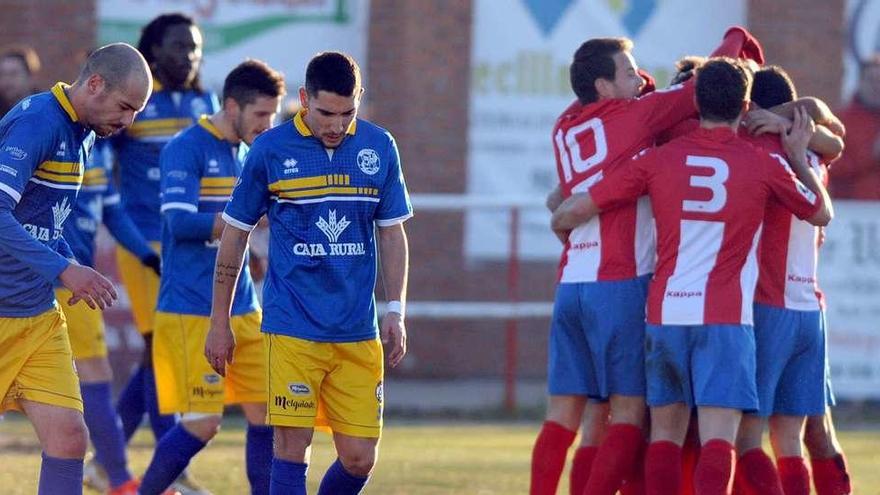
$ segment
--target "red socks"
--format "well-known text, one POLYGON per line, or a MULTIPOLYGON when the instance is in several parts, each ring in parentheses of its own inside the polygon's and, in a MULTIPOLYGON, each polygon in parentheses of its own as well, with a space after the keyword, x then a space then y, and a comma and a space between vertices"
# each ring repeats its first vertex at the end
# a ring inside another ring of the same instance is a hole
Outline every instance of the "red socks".
POLYGON ((630 424, 620 423, 609 426, 606 437, 599 448, 597 457, 601 462, 593 464, 589 479, 583 493, 591 495, 613 495, 617 492, 626 476, 631 473, 644 443, 644 437, 641 428, 630 424))
POLYGON ((735 488, 734 493, 740 493, 744 495, 783 495, 788 493, 783 491, 783 486, 772 459, 760 448, 755 448, 746 452, 738 459, 735 472, 735 488))
POLYGON ((682 450, 682 464, 681 487, 680 495, 695 495, 694 484, 694 473, 700 454, 701 447, 700 443, 696 416, 692 416, 687 435, 682 450))
POLYGON ((575 453, 570 473, 570 495, 581 495, 589 478, 593 463, 598 452, 599 448, 595 446, 584 446, 577 449, 575 453))
POLYGON ((848 470, 847 463, 845 456, 841 453, 833 457, 824 459, 811 459, 812 468, 815 487, 818 495, 846 495, 852 492, 848 470))
POLYGON ((647 450, 645 466, 646 495, 678 495, 681 481, 681 447, 670 441, 651 442, 647 450))
POLYGON ((574 440, 576 435, 575 431, 568 430, 561 425, 551 421, 545 421, 537 438, 533 449, 531 465, 531 478, 530 495, 555 495, 559 480, 566 460, 568 449, 574 440))
POLYGON ((733 469, 735 459, 734 448, 732 444, 720 439, 711 439, 702 446, 700 457, 695 474, 695 488, 697 493, 701 495, 726 495, 731 494, 733 469))
POLYGON ((799 456, 777 458, 777 463, 780 479, 781 479, 785 495, 810 495, 810 475, 804 458, 799 456))

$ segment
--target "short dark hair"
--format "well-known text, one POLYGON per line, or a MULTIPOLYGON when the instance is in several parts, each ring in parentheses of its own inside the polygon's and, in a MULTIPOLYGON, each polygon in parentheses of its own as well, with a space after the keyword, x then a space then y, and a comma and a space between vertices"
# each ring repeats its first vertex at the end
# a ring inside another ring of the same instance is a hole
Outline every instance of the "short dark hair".
POLYGON ((20 44, 15 44, 5 47, 0 54, 0 59, 13 58, 19 60, 30 76, 40 72, 41 64, 39 56, 33 48, 29 46, 20 44))
POLYGON ((309 95, 316 97, 319 91, 327 91, 344 97, 354 96, 361 89, 361 76, 359 66, 353 58, 345 53, 331 51, 319 53, 310 60, 306 70, 305 87, 309 95))
POLYGON ((585 42, 576 50, 570 68, 570 80, 572 89, 582 104, 588 104, 598 100, 598 94, 595 87, 595 81, 600 78, 614 81, 616 73, 616 66, 613 58, 617 53, 630 51, 633 45, 632 41, 626 38, 595 38, 585 42))
POLYGON ((718 122, 733 122, 740 116, 743 106, 743 102, 748 101, 752 80, 751 72, 736 60, 723 57, 711 59, 697 70, 695 91, 697 103, 701 119, 718 122))
MULTIPOLYGON (((152 69, 155 59, 153 52, 153 48, 158 45, 161 45, 166 33, 170 27, 177 25, 184 25, 193 27, 200 29, 193 18, 186 14, 178 12, 162 14, 154 18, 142 28, 140 37, 136 46, 152 69)), ((192 83, 192 87, 198 91, 203 92, 201 84, 200 75, 197 73, 192 83)))
POLYGON ((222 93, 224 102, 228 97, 232 99, 242 107, 252 103, 260 96, 275 98, 286 94, 285 83, 283 75, 262 61, 254 59, 247 59, 232 70, 225 79, 222 93))
POLYGON ((671 80, 670 85, 683 83, 691 78, 696 70, 706 62, 706 57, 690 55, 678 59, 675 64, 676 71, 671 80))
POLYGON ((778 66, 774 65, 766 66, 755 72, 751 92, 751 100, 762 108, 768 109, 797 99, 797 93, 793 82, 785 70, 778 66))

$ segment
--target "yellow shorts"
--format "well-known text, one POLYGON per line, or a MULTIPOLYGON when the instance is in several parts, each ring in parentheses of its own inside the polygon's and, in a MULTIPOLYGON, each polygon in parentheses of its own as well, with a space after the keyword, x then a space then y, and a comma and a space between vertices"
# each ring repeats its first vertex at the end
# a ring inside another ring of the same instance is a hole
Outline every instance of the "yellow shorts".
POLYGON ((21 410, 18 400, 23 399, 83 411, 78 378, 75 371, 64 316, 59 308, 55 307, 37 316, 22 318, 0 318, 0 413, 9 410, 21 410))
POLYGON ((91 309, 85 302, 81 301, 71 307, 67 302, 72 296, 72 292, 64 288, 55 288, 56 299, 62 310, 66 320, 69 339, 74 359, 78 360, 85 359, 107 357, 107 350, 102 312, 100 309, 91 309))
POLYGON ((262 312, 256 311, 231 318, 231 325, 236 341, 233 364, 228 366, 225 379, 214 372, 204 355, 205 340, 210 327, 210 318, 201 316, 167 313, 159 311, 156 315, 156 325, 153 337, 153 357, 159 409, 162 414, 195 412, 215 414, 223 412, 224 404, 245 403, 264 403, 266 399, 266 363, 260 330, 262 312))
POLYGON ((307 428, 328 427, 335 432, 357 437, 380 438, 383 420, 383 350, 379 339, 347 343, 323 343, 274 334, 263 334, 269 365, 269 394, 267 420, 268 425, 307 428))
MULTIPOLYGON (((117 246, 116 256, 118 272, 129 297, 133 319, 139 332, 144 335, 151 333, 154 327, 154 316, 158 295, 160 280, 153 270, 143 265, 137 257, 122 247, 117 246)), ((151 247, 158 253, 160 252, 160 242, 150 242, 151 247)))

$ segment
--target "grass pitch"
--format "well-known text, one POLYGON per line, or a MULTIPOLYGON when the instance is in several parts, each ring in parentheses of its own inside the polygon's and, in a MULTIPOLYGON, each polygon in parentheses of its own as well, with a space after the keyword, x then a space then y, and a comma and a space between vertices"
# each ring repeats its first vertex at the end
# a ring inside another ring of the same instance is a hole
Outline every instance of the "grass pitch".
MULTIPOLYGON (((408 424, 392 419, 386 425, 377 468, 365 494, 422 495, 458 494, 475 495, 525 494, 528 490, 530 454, 539 423, 505 423, 439 422, 408 424)), ((229 418, 219 436, 193 461, 191 468, 197 478, 216 495, 248 494, 244 462, 244 431, 241 419, 229 418)), ((0 424, 0 491, 9 495, 36 493, 40 452, 35 436, 25 418, 9 414, 0 424)), ((857 493, 864 495, 880 493, 880 430, 840 431, 840 438, 849 459, 857 493)), ((309 493, 316 493, 321 476, 335 457, 330 437, 316 432, 309 475, 309 493)), ((147 428, 141 428, 129 449, 130 465, 136 475, 142 474, 152 455, 153 439, 147 428)), ((559 494, 567 493, 567 477, 560 484, 559 494)))

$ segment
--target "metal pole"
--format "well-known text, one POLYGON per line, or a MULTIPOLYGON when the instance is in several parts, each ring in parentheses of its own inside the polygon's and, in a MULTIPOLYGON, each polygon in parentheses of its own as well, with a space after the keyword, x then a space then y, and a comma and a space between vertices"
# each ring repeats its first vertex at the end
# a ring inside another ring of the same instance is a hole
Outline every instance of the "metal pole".
MULTIPOLYGON (((518 349, 518 321, 516 316, 511 316, 506 323, 506 330, 505 347, 506 351, 505 368, 505 387, 504 404, 505 410, 509 413, 515 412, 517 403, 516 394, 516 377, 518 349)), ((508 300, 514 304, 519 302, 519 228, 520 210, 515 206, 510 209, 510 254, 508 264, 508 300)))

